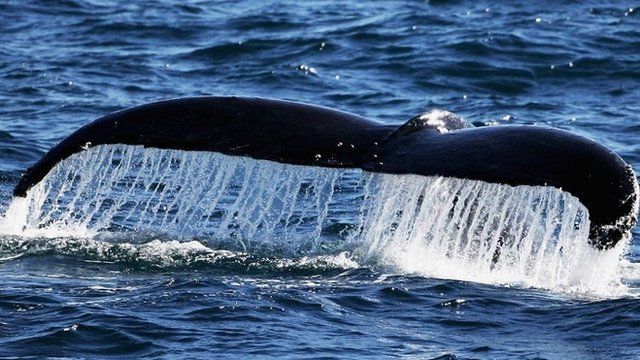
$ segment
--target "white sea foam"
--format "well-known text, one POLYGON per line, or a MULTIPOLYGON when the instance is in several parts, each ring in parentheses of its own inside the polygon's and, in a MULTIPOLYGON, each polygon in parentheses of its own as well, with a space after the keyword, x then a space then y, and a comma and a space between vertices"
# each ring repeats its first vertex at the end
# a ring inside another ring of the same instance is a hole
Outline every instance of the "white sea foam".
POLYGON ((348 250, 352 263, 391 268, 396 272, 500 284, 511 284, 567 291, 607 293, 621 288, 620 262, 625 243, 608 252, 597 251, 587 244, 589 222, 587 209, 571 194, 550 187, 510 186, 460 179, 411 175, 374 174, 352 169, 334 169, 298 166, 213 153, 152 149, 135 146, 110 145, 96 147, 73 156, 57 165, 45 179, 28 191, 27 198, 14 198, 0 222, 0 233, 24 237, 93 239, 96 247, 114 245, 110 242, 95 241, 108 234, 157 234, 182 242, 155 242, 144 245, 129 244, 140 257, 161 254, 173 259, 181 252, 210 254, 211 248, 267 256, 333 256, 348 250), (205 241, 206 245, 189 241, 195 238, 205 241))

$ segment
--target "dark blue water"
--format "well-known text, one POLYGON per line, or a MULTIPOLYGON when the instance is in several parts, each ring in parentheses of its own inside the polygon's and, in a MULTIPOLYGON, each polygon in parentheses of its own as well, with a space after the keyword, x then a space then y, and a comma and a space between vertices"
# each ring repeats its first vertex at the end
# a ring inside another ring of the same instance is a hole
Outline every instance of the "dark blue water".
MULTIPOLYGON (((640 172, 640 11, 632 1, 511 2, 439 1, 322 2, 220 1, 99 1, 95 0, 21 1, 0 2, 0 201, 5 209, 21 172, 70 132, 105 113, 159 99, 199 95, 247 95, 288 99, 333 107, 390 123, 402 123, 415 114, 435 107, 450 110, 477 124, 539 124, 573 131, 609 146, 640 172)), ((488 278, 483 282, 437 279, 400 269, 357 263, 342 253, 310 258, 215 253, 201 244, 180 245, 167 238, 150 244, 105 247, 90 239, 0 237, 0 357, 145 357, 208 358, 215 357, 318 358, 393 357, 456 359, 603 359, 640 357, 640 232, 636 231, 619 264, 612 263, 620 282, 608 290, 567 292, 562 288, 531 288, 488 278)))

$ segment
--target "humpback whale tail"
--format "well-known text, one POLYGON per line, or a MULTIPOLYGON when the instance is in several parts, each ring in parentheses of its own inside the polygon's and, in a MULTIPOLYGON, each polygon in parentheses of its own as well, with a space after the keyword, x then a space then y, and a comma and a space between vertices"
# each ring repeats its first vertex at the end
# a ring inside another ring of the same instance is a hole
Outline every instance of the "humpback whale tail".
POLYGON ((285 101, 254 98, 226 97, 199 97, 163 101, 123 110, 103 117, 79 129, 54 147, 24 174, 14 190, 14 196, 25 197, 30 188, 42 181, 57 164, 75 154, 101 145, 120 144, 162 149, 211 152, 288 164, 342 169, 351 168, 373 173, 404 174, 448 177, 515 186, 523 185, 552 187, 571 194, 587 209, 590 222, 589 241, 597 249, 610 249, 627 236, 636 222, 638 206, 638 186, 632 169, 615 153, 594 141, 560 130, 536 126, 501 126, 473 128, 451 113, 439 112, 417 116, 401 126, 379 123, 356 115, 321 107, 285 101))

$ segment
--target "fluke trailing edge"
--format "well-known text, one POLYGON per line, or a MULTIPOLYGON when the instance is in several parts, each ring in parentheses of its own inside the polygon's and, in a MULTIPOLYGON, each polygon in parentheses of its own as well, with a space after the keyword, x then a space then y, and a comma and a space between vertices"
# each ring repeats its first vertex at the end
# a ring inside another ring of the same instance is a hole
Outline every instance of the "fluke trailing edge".
POLYGON ((157 102, 117 112, 103 117, 76 131, 53 148, 25 173, 14 190, 14 195, 24 197, 31 187, 41 181, 56 164, 75 153, 101 144, 122 144, 169 149, 216 152, 300 165, 364 169, 371 172, 456 177, 512 185, 539 185, 559 188, 577 197, 588 209, 591 223, 590 241, 596 248, 605 249, 612 247, 629 232, 636 222, 638 188, 634 172, 619 156, 597 142, 560 130, 536 126, 509 126, 471 127, 452 113, 436 112, 414 117, 402 126, 383 124, 351 114, 321 107, 285 101, 254 98, 224 97, 198 97, 157 102))

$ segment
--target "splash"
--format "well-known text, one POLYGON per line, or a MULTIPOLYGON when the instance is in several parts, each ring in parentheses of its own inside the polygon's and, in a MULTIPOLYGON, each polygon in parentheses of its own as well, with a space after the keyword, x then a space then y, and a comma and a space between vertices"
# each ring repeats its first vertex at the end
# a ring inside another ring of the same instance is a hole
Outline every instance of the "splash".
POLYGON ((100 240, 62 237, 58 238, 28 238, 16 236, 7 236, 0 241, 0 262, 8 261, 26 256, 39 256, 53 254, 75 258, 85 262, 100 263, 117 263, 133 269, 154 269, 164 271, 168 269, 195 269, 204 268, 235 272, 247 272, 254 273, 275 272, 317 274, 326 271, 359 268, 358 264, 347 256, 344 252, 331 255, 305 256, 297 258, 275 258, 256 256, 242 252, 211 248, 198 241, 154 240, 138 243, 127 242, 126 240, 116 242, 100 240))
POLYGON ((361 237, 366 240, 362 247, 367 257, 375 259, 382 264, 392 264, 406 271, 433 277, 450 278, 482 282, 548 288, 574 292, 593 291, 603 293, 619 286, 618 265, 623 246, 608 252, 597 251, 587 244, 589 228, 588 211, 577 199, 569 194, 550 187, 519 186, 515 187, 467 180, 439 178, 424 178, 413 175, 404 176, 382 175, 374 187, 373 196, 368 199, 369 214, 365 220, 361 237))
POLYGON ((362 172, 354 170, 327 170, 322 168, 297 166, 204 152, 189 152, 173 150, 148 149, 140 146, 109 146, 97 147, 71 157, 54 168, 43 181, 30 190, 26 199, 15 198, 7 211, 1 230, 6 234, 48 237, 72 236, 92 237, 105 232, 113 233, 126 232, 166 235, 183 239, 202 237, 218 242, 224 242, 235 250, 296 254, 320 248, 324 225, 337 227, 355 217, 359 208, 353 204, 362 193, 359 178, 362 172))
POLYGON ((619 260, 625 245, 608 252, 597 251, 587 244, 589 224, 588 211, 574 196, 553 187, 511 186, 461 179, 408 175, 374 174, 354 169, 333 169, 299 166, 205 152, 152 149, 139 146, 108 145, 96 147, 74 155, 59 164, 23 198, 14 198, 0 223, 0 233, 24 237, 100 239, 115 234, 146 235, 142 238, 163 237, 187 243, 196 239, 215 249, 282 258, 332 255, 348 252, 356 263, 389 268, 396 272, 491 283, 580 291, 607 291, 620 285, 619 260))

